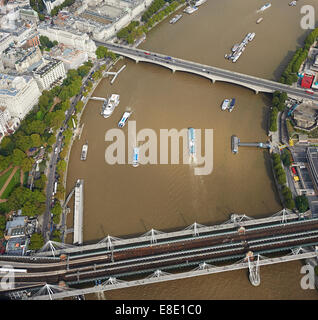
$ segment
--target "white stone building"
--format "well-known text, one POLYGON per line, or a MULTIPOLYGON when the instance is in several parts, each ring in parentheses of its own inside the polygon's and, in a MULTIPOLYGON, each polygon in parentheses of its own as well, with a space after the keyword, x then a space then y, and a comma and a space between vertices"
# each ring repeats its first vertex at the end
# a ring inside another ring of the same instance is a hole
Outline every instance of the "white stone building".
POLYGON ((23 119, 38 101, 38 99, 41 93, 36 82, 32 77, 28 76, 12 76, 5 74, 0 74, 0 106, 7 108, 11 116, 19 118, 20 120, 23 119))
POLYGON ((37 83, 39 88, 42 92, 44 90, 48 90, 52 87, 62 82, 66 77, 66 73, 63 62, 55 59, 43 59, 43 63, 33 71, 34 77, 37 83))
POLYGON ((11 117, 11 116, 7 108, 0 106, 0 143, 1 141, 5 135, 13 133, 18 127, 20 123, 19 119, 11 117))
POLYGON ((21 46, 25 43, 27 38, 33 33, 34 33, 34 28, 25 26, 21 21, 18 21, 16 26, 12 29, 1 29, 0 31, 11 35, 14 41, 17 46, 21 46))
POLYGON ((70 69, 76 69, 88 60, 88 53, 69 46, 65 46, 64 44, 58 44, 58 45, 51 49, 49 55, 53 58, 57 59, 63 62, 66 72, 70 69))
MULTIPOLYGON (((99 18, 103 18, 111 22, 107 24, 102 24, 90 19, 84 23, 82 22, 80 17, 75 17, 74 27, 80 30, 87 27, 87 32, 91 32, 94 39, 104 41, 109 39, 116 35, 118 31, 129 24, 134 19, 140 15, 150 6, 153 0, 105 0, 104 1, 98 0, 93 1, 91 0, 83 0, 83 10, 88 4, 88 10, 95 13, 99 18)), ((86 13, 84 9, 82 13, 86 13)))
POLYGON ((61 28, 59 27, 46 24, 43 24, 38 27, 38 31, 40 35, 46 36, 52 41, 56 40, 57 42, 62 43, 83 51, 87 52, 90 58, 96 58, 95 50, 96 52, 96 46, 93 40, 91 40, 87 34, 71 28, 69 27, 65 27, 61 28))
POLYGON ((42 56, 40 49, 38 47, 34 47, 26 49, 24 49, 21 47, 10 47, 5 50, 2 54, 2 61, 4 69, 7 68, 13 70, 15 70, 21 73, 27 71, 28 68, 41 60, 42 56))
POLYGON ((11 43, 13 43, 13 36, 11 34, 7 33, 0 32, 0 53, 1 53, 6 49, 8 48, 11 43))

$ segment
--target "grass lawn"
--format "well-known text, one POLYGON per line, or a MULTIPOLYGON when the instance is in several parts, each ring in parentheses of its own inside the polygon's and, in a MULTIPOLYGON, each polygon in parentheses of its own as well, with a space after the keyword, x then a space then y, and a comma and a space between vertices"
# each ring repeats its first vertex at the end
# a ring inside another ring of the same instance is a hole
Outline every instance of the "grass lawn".
POLYGON ((20 185, 20 169, 18 169, 15 174, 12 178, 10 182, 7 187, 3 193, 1 197, 1 199, 7 199, 11 192, 16 186, 20 185))
POLYGON ((13 169, 12 167, 11 169, 7 171, 4 175, 0 176, 0 189, 1 189, 10 175, 13 169))

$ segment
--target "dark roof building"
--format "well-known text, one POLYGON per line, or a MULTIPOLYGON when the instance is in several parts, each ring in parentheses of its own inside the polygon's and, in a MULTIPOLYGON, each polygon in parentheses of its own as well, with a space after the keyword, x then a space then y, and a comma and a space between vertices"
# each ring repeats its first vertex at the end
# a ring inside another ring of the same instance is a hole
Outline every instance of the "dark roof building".
POLYGON ((309 168, 309 172, 311 176, 313 184, 317 192, 318 190, 318 147, 308 147, 307 150, 307 157, 309 168))

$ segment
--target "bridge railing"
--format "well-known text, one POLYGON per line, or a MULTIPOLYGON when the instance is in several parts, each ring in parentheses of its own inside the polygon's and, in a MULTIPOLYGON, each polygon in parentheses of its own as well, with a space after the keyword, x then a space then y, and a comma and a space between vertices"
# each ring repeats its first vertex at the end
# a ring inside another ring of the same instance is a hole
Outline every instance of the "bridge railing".
MULTIPOLYGON (((144 50, 139 49, 135 48, 131 48, 126 46, 103 42, 104 45, 109 48, 114 52, 121 55, 128 56, 135 56, 136 58, 136 53, 143 53, 143 56, 138 56, 138 60, 142 60, 149 61, 155 64, 160 64, 164 63, 167 65, 173 65, 173 62, 181 62, 195 66, 202 69, 210 69, 208 70, 217 73, 221 76, 228 77, 231 79, 236 78, 236 80, 242 83, 246 82, 246 84, 254 85, 259 87, 264 85, 264 88, 270 89, 272 92, 276 90, 289 92, 288 91, 292 90, 295 96, 297 96, 297 92, 302 95, 306 93, 303 88, 296 88, 289 85, 284 84, 274 81, 240 73, 234 71, 228 70, 206 65, 192 61, 188 61, 180 58, 174 57, 170 57, 174 60, 164 61, 158 62, 151 59, 155 56, 159 57, 164 59, 167 55, 162 54, 149 51, 146 51, 152 55, 144 55, 144 50)), ((317 100, 318 97, 306 95, 307 99, 317 100)), ((202 75, 208 72, 202 70, 202 75)))
MULTIPOLYGON (((117 280, 116 278, 112 278, 111 281, 107 281, 102 285, 98 285, 93 287, 81 289, 73 289, 73 290, 43 295, 37 295, 30 298, 32 300, 38 300, 61 299, 72 296, 88 294, 112 290, 138 286, 174 280, 182 279, 204 275, 212 274, 229 271, 244 269, 249 267, 248 261, 244 262, 241 262, 219 267, 212 266, 207 264, 202 268, 196 268, 191 271, 173 274, 157 270, 152 276, 148 276, 144 279, 128 281, 117 280)), ((317 257, 317 251, 305 252, 300 250, 292 253, 292 254, 281 257, 273 258, 263 258, 258 261, 258 266, 268 265, 310 258, 317 257)))
MULTIPOLYGON (((299 219, 299 215, 286 210, 287 213, 284 216, 275 214, 274 216, 266 218, 258 219, 254 219, 245 221, 229 223, 220 224, 220 225, 198 227, 196 232, 200 234, 198 236, 199 236, 217 231, 225 231, 233 228, 236 230, 237 226, 251 226, 261 224, 267 224, 280 222, 299 219)), ((137 237, 129 239, 121 239, 117 238, 112 242, 112 246, 133 246, 134 244, 147 243, 150 245, 154 245, 154 237, 156 242, 165 241, 171 241, 175 238, 180 238, 180 237, 191 240, 191 238, 194 236, 192 228, 173 232, 152 234, 145 236, 137 237)), ((72 253, 89 251, 100 250, 104 249, 108 250, 110 249, 109 245, 107 241, 94 244, 87 245, 81 246, 76 246, 55 251, 54 253, 56 256, 60 254, 65 253, 72 254, 72 253)), ((37 253, 38 256, 48 256, 52 255, 52 251, 46 251, 37 253)))

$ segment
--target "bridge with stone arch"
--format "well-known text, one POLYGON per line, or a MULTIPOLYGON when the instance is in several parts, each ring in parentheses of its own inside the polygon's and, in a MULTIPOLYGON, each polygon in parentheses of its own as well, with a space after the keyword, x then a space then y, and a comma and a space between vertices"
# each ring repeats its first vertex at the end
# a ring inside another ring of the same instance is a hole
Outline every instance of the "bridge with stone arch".
POLYGON ((308 99, 318 101, 318 95, 308 93, 305 89, 284 84, 278 82, 240 73, 195 62, 162 54, 130 47, 106 42, 95 41, 97 45, 102 45, 106 47, 116 54, 126 57, 138 62, 147 62, 165 67, 173 71, 182 71, 198 75, 209 79, 214 83, 218 81, 226 82, 242 86, 250 89, 256 92, 272 93, 276 91, 286 92, 289 97, 299 99, 308 99))

